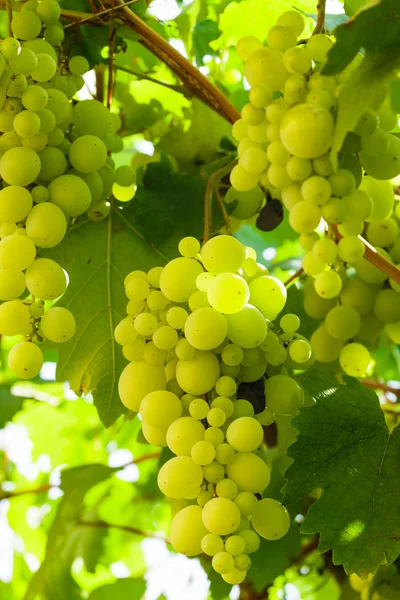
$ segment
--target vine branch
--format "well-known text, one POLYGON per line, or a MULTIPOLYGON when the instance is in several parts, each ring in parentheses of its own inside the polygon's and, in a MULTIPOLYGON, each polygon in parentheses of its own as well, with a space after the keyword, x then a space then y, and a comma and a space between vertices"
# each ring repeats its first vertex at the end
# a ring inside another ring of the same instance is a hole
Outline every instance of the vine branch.
POLYGON ((146 74, 138 72, 122 66, 115 65, 115 69, 129 74, 134 76, 139 79, 148 81, 174 91, 183 95, 189 98, 192 96, 188 90, 182 85, 176 85, 167 83, 156 79, 146 74))
POLYGON ((317 16, 318 14, 316 25, 312 34, 313 35, 319 34, 320 33, 324 33, 325 27, 326 5, 326 0, 319 0, 318 4, 317 5, 317 16))
POLYGON ((396 388, 381 382, 377 382, 368 380, 362 380, 361 383, 366 387, 370 389, 376 390, 380 390, 386 394, 386 393, 390 393, 396 396, 396 402, 400 402, 400 388, 396 388))
POLYGON ((301 276, 304 271, 305 270, 301 267, 291 276, 284 282, 285 287, 289 286, 294 280, 301 276))
POLYGON ((114 529, 118 529, 122 531, 147 538, 152 538, 157 539, 170 543, 167 537, 161 536, 156 533, 142 530, 134 527, 115 524, 110 523, 103 521, 92 521, 80 520, 77 525, 83 526, 101 528, 108 529, 112 528, 114 529))

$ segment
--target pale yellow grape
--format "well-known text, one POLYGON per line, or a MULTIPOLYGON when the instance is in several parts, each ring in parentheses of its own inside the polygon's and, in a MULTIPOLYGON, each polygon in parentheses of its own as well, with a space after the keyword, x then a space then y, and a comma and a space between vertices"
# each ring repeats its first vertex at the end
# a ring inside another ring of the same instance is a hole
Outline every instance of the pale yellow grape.
POLYGON ((240 164, 248 173, 252 174, 257 175, 263 171, 267 167, 268 163, 268 158, 266 152, 260 148, 256 147, 250 147, 245 151, 240 159, 240 164))
MULTIPOLYGON (((370 176, 366 175, 363 178, 359 189, 369 195, 372 199, 372 206, 373 204, 372 212, 364 220, 371 222, 388 218, 392 214, 394 202, 394 193, 392 184, 388 181, 379 181, 370 176)), ((353 192, 354 195, 357 192, 353 192)), ((356 218, 362 218, 361 216, 356 218)))
POLYGON ((169 360, 165 366, 165 372, 167 380, 167 383, 172 382, 173 379, 173 389, 179 393, 181 393, 181 389, 179 385, 176 381, 176 367, 178 360, 178 359, 174 357, 169 360))
POLYGON ((302 33, 305 25, 305 21, 302 15, 299 11, 295 10, 289 10, 284 12, 278 17, 277 24, 286 26, 291 28, 294 32, 297 37, 302 33))
POLYGON ((201 506, 191 505, 185 507, 176 514, 171 523, 169 537, 174 550, 179 553, 191 557, 201 554, 202 550, 201 542, 208 533, 202 521, 202 510, 201 506))
POLYGON ((148 296, 150 289, 150 287, 147 281, 141 278, 134 277, 128 280, 125 284, 125 293, 128 298, 138 300, 145 300, 148 296))
POLYGON ((399 227, 396 221, 392 217, 387 219, 379 220, 372 222, 368 227, 366 235, 367 240, 374 246, 386 247, 392 245, 398 237, 399 233, 399 227))
POLYGON ((251 566, 251 561, 250 557, 243 553, 235 557, 235 567, 240 571, 247 571, 251 566))
POLYGON ((376 127, 378 128, 371 134, 366 136, 361 137, 361 147, 365 154, 372 156, 378 156, 384 153, 388 150, 390 139, 390 137, 386 131, 380 127, 376 127))
POLYGON ((236 483, 231 480, 226 478, 216 484, 216 492, 218 497, 223 497, 228 499, 233 500, 237 494, 238 490, 236 483))
POLYGON ((247 304, 242 310, 234 314, 226 316, 228 323, 228 332, 227 336, 233 343, 245 348, 253 348, 259 345, 264 341, 267 331, 267 325, 265 319, 260 311, 254 306, 247 304))
POLYGON ((305 200, 315 204, 320 205, 326 203, 330 198, 332 191, 331 185, 327 179, 318 175, 313 175, 315 176, 310 177, 304 181, 301 188, 301 192, 304 199, 305 200))
POLYGON ((260 425, 266 426, 270 425, 275 422, 275 414, 271 411, 269 409, 265 408, 262 412, 257 414, 256 416, 257 420, 262 424, 260 425))
POLYGON ((286 170, 290 178, 295 181, 304 181, 310 175, 312 170, 312 166, 311 161, 307 159, 303 159, 295 157, 291 157, 286 164, 286 170))
POLYGON ((201 547, 203 552, 209 556, 214 556, 218 553, 223 551, 224 547, 224 543, 221 537, 211 533, 207 533, 203 538, 201 542, 201 547))
POLYGON ((267 319, 274 319, 282 310, 286 304, 287 294, 286 288, 281 281, 274 277, 268 276, 263 276, 257 278, 251 282, 249 286, 250 292, 250 303, 257 307, 267 319))
POLYGON ((321 238, 313 244, 312 252, 315 258, 319 260, 327 263, 332 262, 336 259, 338 252, 337 246, 334 241, 328 238, 321 238))
POLYGON ((220 345, 225 339, 228 329, 228 325, 225 317, 214 308, 208 307, 198 309, 191 313, 186 321, 184 329, 187 341, 195 348, 201 350, 210 350, 220 345))
POLYGON ((289 74, 284 67, 283 63, 282 54, 277 50, 270 48, 260 48, 251 54, 245 63, 244 70, 245 77, 251 87, 258 85, 266 85, 270 88, 272 92, 282 89, 285 81, 289 74))
POLYGON ((336 172, 329 176, 329 182, 331 186, 333 196, 343 197, 348 195, 355 191, 356 185, 355 177, 349 170, 345 169, 340 169, 336 172))
POLYGON ((311 357, 312 353, 312 349, 310 345, 307 341, 299 339, 292 342, 289 347, 289 352, 290 358, 297 363, 302 364, 307 362, 311 357))
POLYGON ((209 427, 204 433, 204 439, 211 442, 214 446, 215 447, 217 447, 224 442, 224 435, 223 431, 219 428, 215 427, 209 427))
POLYGON ((234 568, 234 559, 232 555, 225 551, 221 551, 214 555, 212 562, 212 566, 215 571, 220 574, 226 574, 231 572, 234 568))
POLYGON ((342 288, 342 280, 339 274, 334 271, 325 271, 317 274, 315 281, 315 289, 318 295, 326 299, 330 299, 334 298, 339 295, 342 288))
POLYGON ((397 137, 393 135, 389 135, 389 146, 385 152, 378 156, 371 156, 362 151, 359 154, 361 165, 370 176, 378 180, 385 180, 395 178, 400 172, 399 160, 400 154, 400 142, 397 137))
POLYGON ((226 433, 227 441, 236 451, 245 453, 254 451, 261 445, 264 435, 262 426, 256 419, 249 417, 240 417, 242 418, 235 419, 229 426, 226 433))
POLYGON ((254 142, 258 144, 258 145, 267 143, 268 139, 266 130, 268 123, 266 119, 263 122, 257 125, 249 125, 247 128, 247 134, 249 139, 254 142))
POLYGON ((275 540, 284 536, 288 531, 290 527, 290 517, 286 508, 279 502, 271 498, 264 498, 258 502, 252 514, 252 518, 251 523, 256 532, 262 537, 269 540, 275 540))
POLYGON ((179 498, 193 499, 199 494, 201 485, 203 478, 203 472, 202 467, 197 464, 189 456, 177 456, 167 461, 161 468, 158 474, 158 485, 162 493, 171 498, 181 499, 179 498))
MULTIPOLYGON (((364 258, 363 258, 353 264, 359 278, 365 282, 371 284, 378 284, 383 282, 387 277, 387 275, 374 265, 368 261, 364 258)), ((382 256, 386 257, 390 262, 390 256, 384 249, 380 248, 376 248, 377 252, 382 256)))
POLYGON ((312 36, 308 39, 306 47, 307 51, 313 60, 319 62, 323 62, 326 60, 327 54, 333 45, 333 41, 326 35, 322 34, 317 34, 312 36))
POLYGON ((201 265, 196 261, 190 258, 181 257, 170 261, 163 269, 160 276, 160 288, 164 295, 170 300, 174 302, 181 303, 187 302, 191 294, 196 291, 196 279, 198 275, 203 272, 201 265))
POLYGON ((214 275, 227 272, 236 273, 241 267, 246 257, 246 251, 244 246, 236 239, 228 235, 221 235, 210 239, 203 247, 201 251, 201 259, 206 269, 214 275))
POLYGON ((164 368, 158 365, 151 365, 142 359, 138 361, 128 364, 123 371, 119 380, 119 393, 121 400, 126 407, 138 413, 141 402, 146 395, 153 391, 164 390, 166 386, 166 378, 164 368))
POLYGON ((238 365, 242 362, 243 358, 243 352, 242 348, 238 345, 234 344, 229 344, 222 349, 221 357, 224 363, 230 366, 234 366, 238 365))
POLYGON ((148 308, 153 311, 161 311, 165 309, 169 302, 162 293, 158 290, 151 290, 146 300, 148 308))
POLYGON ((133 319, 129 317, 126 317, 119 322, 114 331, 114 338, 118 344, 122 345, 126 345, 135 342, 138 336, 136 329, 135 330, 133 319))
POLYGON ((237 141, 241 141, 247 137, 247 132, 248 126, 247 122, 243 119, 239 119, 233 124, 232 129, 232 135, 237 141))
POLYGON ((146 361, 150 364, 155 365, 163 365, 167 359, 167 352, 159 349, 155 346, 153 342, 147 342, 145 347, 143 356, 146 361))
POLYGON ((220 408, 216 407, 210 409, 207 414, 207 421, 210 426, 217 427, 222 427, 224 424, 226 420, 226 415, 224 411, 220 408))
POLYGON ((0 222, 17 223, 25 219, 32 207, 33 202, 31 193, 25 188, 21 186, 10 185, 10 186, 3 188, 0 192, 0 222))
POLYGON ((237 43, 236 48, 236 52, 239 57, 242 61, 246 61, 252 53, 262 47, 262 44, 260 40, 254 36, 250 35, 251 36, 246 36, 240 39, 237 43))
POLYGON ((198 420, 191 417, 181 417, 174 421, 168 428, 166 437, 168 446, 172 452, 179 456, 190 456, 192 447, 198 442, 203 440, 205 429, 202 423, 198 420))
POLYGON ((13 124, 15 132, 22 138, 34 136, 39 133, 40 125, 40 120, 37 114, 33 111, 23 110, 15 116, 13 124))
POLYGON ((285 67, 288 72, 295 74, 304 74, 308 72, 312 67, 312 61, 310 56, 306 50, 301 46, 296 46, 290 48, 286 50, 283 56, 283 62, 285 67))
POLYGON ((274 375, 265 381, 265 393, 267 408, 278 415, 292 415, 301 405, 303 401, 303 391, 294 379, 286 375, 274 375))
POLYGON ((400 344, 400 319, 399 321, 392 323, 386 324, 384 329, 391 341, 395 343, 396 344, 400 344))
POLYGON ((157 347, 162 350, 170 350, 175 347, 175 346, 178 341, 178 335, 175 329, 167 325, 165 325, 160 327, 153 333, 152 340, 157 347))
POLYGON ((193 312, 198 309, 208 307, 210 306, 207 298, 207 294, 205 292, 201 292, 198 290, 196 291, 190 295, 188 302, 190 310, 193 312))
POLYGON ((291 185, 281 190, 282 201, 285 206, 290 212, 296 204, 305 201, 301 194, 301 186, 297 183, 292 183, 291 185))
POLYGON ((393 289, 388 288, 386 289, 380 290, 376 296, 373 309, 376 317, 382 322, 386 324, 396 322, 400 317, 400 295, 393 289))
POLYGON ((189 412, 192 417, 199 420, 202 420, 206 418, 209 411, 209 406, 206 400, 199 398, 194 398, 190 403, 189 408, 189 412))
POLYGON ((20 50, 20 44, 17 39, 11 37, 7 37, 2 40, 0 48, 1 53, 6 59, 11 60, 17 57, 20 50))
MULTIPOLYGON (((230 182, 233 187, 237 190, 242 192, 251 190, 257 185, 258 181, 258 174, 253 174, 249 172, 240 164, 234 166, 230 174, 230 182)), ((1 162, 0 165, 1 168, 1 162)))
POLYGON ((233 408, 233 403, 231 399, 225 396, 218 396, 212 401, 211 406, 211 408, 220 408, 224 411, 227 418, 228 418, 233 414, 234 406, 233 408))
POLYGON ((289 222, 292 228, 298 233, 309 233, 318 227, 322 216, 321 209, 313 203, 303 201, 295 204, 291 209, 289 215, 289 222))
POLYGON ((310 341, 311 344, 315 353, 316 360, 324 363, 333 361, 337 359, 343 346, 343 342, 330 336, 326 329, 325 325, 322 325, 315 330, 311 336, 310 341))
POLYGON ((264 489, 268 486, 270 479, 270 470, 264 461, 259 457, 252 453, 237 453, 234 460, 226 466, 226 470, 228 477, 234 481, 240 490, 253 493, 262 493, 264 489))
POLYGON ((42 316, 40 324, 41 330, 45 337, 54 342, 59 343, 67 342, 74 336, 76 328, 75 319, 73 315, 68 309, 61 307, 52 307, 42 316))
MULTIPOLYGON (((215 276, 208 272, 203 272, 197 277, 196 281, 196 285, 199 291, 203 292, 207 292, 209 286, 214 277, 215 276)), ((234 188, 229 188, 232 189, 234 188)))
POLYGON ((208 287, 207 292, 207 297, 212 307, 221 313, 230 314, 236 313, 242 309, 248 301, 250 294, 248 285, 244 279, 238 275, 231 273, 222 273, 213 278, 208 287))
POLYGON ((25 274, 21 271, 0 269, 0 300, 5 301, 9 300, 13 300, 17 298, 24 292, 25 288, 25 274))
POLYGON ((314 105, 300 104, 291 108, 285 115, 280 125, 280 132, 281 140, 288 151, 292 154, 300 158, 311 159, 317 157, 326 152, 330 147, 333 141, 334 123, 332 115, 326 110, 314 105))
POLYGON ((255 125, 260 124, 263 120, 265 116, 264 111, 255 107, 250 103, 246 103, 243 107, 241 111, 241 117, 250 125, 255 125))
POLYGON ((331 224, 337 224, 343 221, 346 216, 346 212, 347 208, 345 202, 342 198, 335 197, 331 197, 329 201, 321 206, 321 213, 324 220, 331 224))
POLYGON ((41 167, 41 162, 37 153, 30 148, 16 147, 8 150, 3 154, 0 160, 0 174, 4 181, 10 185, 26 186, 32 183, 39 175, 41 167))
POLYGON ((238 507, 240 511, 242 516, 247 517, 251 515, 254 509, 257 504, 257 497, 253 493, 242 491, 240 491, 236 496, 234 500, 235 503, 238 507))
POLYGON ((356 236, 361 235, 364 229, 364 221, 355 221, 345 220, 338 224, 337 228, 339 232, 342 236, 356 236))
POLYGON ((122 349, 124 357, 129 361, 138 361, 143 358, 144 354, 145 346, 145 342, 139 338, 134 341, 128 344, 124 344, 122 349))
POLYGON ((60 265, 51 259, 39 258, 32 262, 26 271, 26 286, 32 295, 42 300, 51 300, 57 298, 65 292, 67 285, 66 275, 60 265))
POLYGON ((234 556, 237 556, 243 553, 245 548, 245 542, 241 536, 237 535, 231 535, 226 539, 225 544, 225 548, 227 552, 234 556))
POLYGON ((202 516, 203 522, 208 531, 217 535, 228 535, 236 530, 240 522, 241 517, 239 509, 232 501, 225 498, 213 498, 204 506, 202 516))
POLYGON ((140 414, 143 421, 154 427, 164 429, 166 430, 171 424, 182 415, 182 404, 178 396, 170 391, 162 390, 156 390, 146 395, 141 402, 140 407, 140 414))
POLYGON ((71 145, 69 152, 69 158, 72 165, 77 171, 84 173, 92 173, 104 166, 107 156, 107 150, 103 141, 95 135, 83 135, 75 140, 71 145))
POLYGON ((30 11, 22 11, 14 15, 11 22, 11 28, 13 35, 17 38, 21 40, 32 40, 38 36, 41 30, 42 26, 40 18, 34 13, 30 11))
POLYGON ((339 241, 338 246, 338 250, 339 256, 343 261, 351 263, 361 259, 364 255, 366 247, 360 238, 356 236, 346 236, 339 241))
POLYGON ((216 484, 224 479, 225 475, 225 470, 223 465, 215 461, 203 467, 204 478, 211 484, 216 484))
POLYGON ((350 343, 343 347, 340 353, 339 360, 341 366, 345 373, 354 377, 365 377, 372 361, 371 355, 370 354, 366 347, 358 343, 350 343))
POLYGON ((185 237, 179 242, 178 249, 182 256, 188 258, 192 258, 196 256, 200 250, 200 242, 196 238, 192 237, 185 237))
POLYGON ((75 175, 67 174, 55 178, 50 183, 48 187, 50 201, 58 206, 68 216, 77 216, 83 213, 89 208, 91 201, 91 195, 90 190, 86 182, 81 178, 75 175))
POLYGON ((67 220, 62 210, 56 205, 50 202, 46 202, 35 205, 29 213, 26 220, 26 229, 27 235, 39 248, 50 248, 59 244, 65 236, 67 228, 67 220))
POLYGON ((0 304, 0 335, 11 336, 20 334, 23 335, 28 335, 30 328, 30 314, 28 306, 24 304, 21 300, 15 299, 0 304))
POLYGON ((271 91, 269 87, 263 84, 262 85, 258 85, 252 88, 249 92, 249 99, 252 105, 258 108, 263 108, 267 106, 272 100, 273 96, 271 91))
POLYGON ((30 379, 38 375, 43 364, 43 354, 40 348, 35 344, 31 342, 27 342, 23 341, 18 343, 12 347, 8 355, 8 367, 17 378, 24 379, 30 379))
POLYGON ((181 338, 177 343, 174 350, 176 355, 178 359, 187 360, 191 360, 195 357, 196 350, 185 338, 181 338))
POLYGON ((26 236, 15 233, 4 238, 0 243, 0 268, 7 270, 24 270, 32 264, 35 258, 36 250, 34 243, 28 238, 26 236))
POLYGON ((215 456, 215 451, 214 447, 211 443, 207 441, 201 440, 194 444, 191 450, 191 457, 197 465, 205 465, 210 464, 214 460, 215 456))

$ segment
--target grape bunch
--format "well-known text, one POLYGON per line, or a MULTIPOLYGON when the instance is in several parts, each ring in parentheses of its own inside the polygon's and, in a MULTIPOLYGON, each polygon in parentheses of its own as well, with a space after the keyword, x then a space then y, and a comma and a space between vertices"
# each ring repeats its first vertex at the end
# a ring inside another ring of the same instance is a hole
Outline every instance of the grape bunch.
POLYGON ((337 108, 342 88, 362 61, 362 55, 357 56, 345 71, 337 76, 325 76, 321 72, 333 43, 329 36, 322 34, 313 35, 305 44, 298 45, 297 41, 304 28, 304 19, 298 11, 287 11, 280 16, 276 25, 269 30, 266 48, 252 35, 238 41, 237 52, 244 61, 244 74, 250 86, 249 101, 242 109, 241 118, 233 126, 232 133, 238 142, 238 164, 232 169, 230 177, 232 188, 227 194, 242 194, 249 211, 255 207, 262 187, 274 198, 279 198, 289 212, 290 225, 300 236, 300 244, 305 251, 301 264, 308 277, 305 287, 304 309, 312 317, 325 320, 310 339, 319 362, 329 362, 339 359, 341 368, 349 375, 364 378, 374 363, 367 347, 384 327, 394 341, 400 339, 400 287, 364 258, 365 245, 360 237, 362 233, 384 258, 399 262, 398 221, 399 210, 394 208, 394 188, 389 180, 400 174, 400 140, 390 132, 397 126, 397 118, 385 101, 377 111, 366 110, 345 139, 339 154, 337 168, 331 159, 331 150, 335 135, 337 108))
POLYGON ((112 192, 116 198, 127 200, 134 192, 134 171, 128 166, 116 167, 109 153, 122 150, 122 142, 117 133, 121 125, 120 117, 95 100, 79 101, 73 98, 84 84, 83 76, 90 68, 84 56, 66 57, 60 52, 65 30, 59 20, 61 9, 55 0, 27 1, 14 16, 11 23, 12 37, 5 38, 0 45, 0 298, 0 334, 4 336, 23 336, 22 340, 12 347, 8 357, 8 366, 16 377, 25 379, 38 375, 43 362, 43 354, 39 344, 45 339, 58 344, 70 340, 75 332, 75 320, 69 309, 48 305, 65 292, 67 285, 66 274, 60 265, 52 259, 40 256, 42 251, 57 246, 66 235, 68 224, 86 212, 92 220, 101 220, 111 211, 108 199, 112 192))
POLYGON ((179 243, 180 257, 172 260, 164 267, 154 267, 147 273, 137 270, 126 275, 127 315, 115 328, 115 337, 129 363, 119 378, 119 394, 124 405, 141 416, 143 435, 150 444, 167 447, 175 455, 160 468, 158 486, 166 497, 181 502, 171 524, 170 539, 175 550, 188 556, 204 553, 212 558, 212 566, 230 584, 241 583, 251 563, 249 555, 258 549, 260 536, 272 540, 282 537, 290 526, 289 516, 282 504, 271 498, 262 498, 270 479, 270 471, 260 452, 264 437, 263 426, 271 424, 277 415, 293 415, 303 402, 303 391, 290 373, 308 369, 314 361, 311 344, 298 333, 300 319, 290 312, 277 319, 286 303, 286 288, 257 262, 255 252, 229 235, 219 235, 206 242, 201 249, 199 241, 189 236, 179 243))

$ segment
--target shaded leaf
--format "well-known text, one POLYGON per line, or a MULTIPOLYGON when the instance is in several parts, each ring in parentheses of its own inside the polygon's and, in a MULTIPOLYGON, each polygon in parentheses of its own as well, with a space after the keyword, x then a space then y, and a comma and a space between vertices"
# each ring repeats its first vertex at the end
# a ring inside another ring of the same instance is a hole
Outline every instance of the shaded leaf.
POLYGON ((146 591, 146 582, 140 578, 127 578, 118 580, 111 584, 107 584, 95 589, 89 596, 89 600, 115 600, 119 599, 140 600, 146 591))
POLYGON ((203 60, 206 55, 215 56, 219 54, 210 46, 210 42, 218 38, 221 33, 218 28, 218 23, 207 18, 206 20, 197 22, 193 30, 192 36, 193 38, 193 47, 197 66, 203 66, 204 62, 203 60))
POLYGON ((370 0, 344 0, 344 9, 346 14, 351 17, 352 16, 359 10, 370 3, 370 0))
POLYGON ((22 409, 24 398, 16 396, 11 393, 10 389, 5 386, 0 386, 0 429, 4 427, 7 422, 12 420, 13 416, 22 409))
POLYGON ((334 564, 343 564, 346 571, 364 575, 370 572, 374 573, 381 564, 391 564, 400 554, 400 527, 397 516, 400 510, 400 476, 398 466, 400 459, 400 426, 389 432, 376 394, 359 383, 356 379, 345 377, 345 383, 340 385, 333 380, 305 377, 303 383, 306 391, 317 400, 315 406, 301 409, 299 414, 293 418, 292 424, 299 432, 297 440, 289 449, 287 454, 295 460, 286 473, 285 502, 291 504, 319 487, 324 489, 322 497, 313 504, 309 510, 302 528, 302 533, 320 533, 319 551, 324 552, 332 548, 334 564))
POLYGON ((400 79, 396 79, 390 82, 390 101, 392 110, 396 113, 400 113, 400 79))

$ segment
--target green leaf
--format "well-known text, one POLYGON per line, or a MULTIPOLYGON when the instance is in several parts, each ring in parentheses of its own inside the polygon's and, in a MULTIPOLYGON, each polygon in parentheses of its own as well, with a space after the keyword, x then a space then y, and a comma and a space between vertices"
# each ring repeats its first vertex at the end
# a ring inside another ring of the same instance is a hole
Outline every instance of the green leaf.
POLYGON ((197 22, 193 30, 192 36, 193 40, 193 47, 197 66, 204 66, 203 58, 207 55, 214 56, 219 54, 210 46, 210 42, 218 38, 221 33, 218 28, 218 23, 207 18, 206 20, 197 22))
POLYGON ((7 422, 12 420, 13 416, 22 409, 24 398, 16 396, 12 394, 9 388, 4 385, 0 387, 0 429, 4 427, 7 422))
POLYGON ((396 79, 390 82, 390 101, 392 110, 396 113, 400 113, 400 79, 396 79))
POLYGON ((146 590, 146 582, 140 578, 127 578, 118 580, 115 583, 107 584, 95 589, 89 596, 89 600, 114 600, 126 598, 130 600, 141 600, 146 590))
MULTIPOLYGON (((325 28, 327 33, 330 34, 340 25, 348 21, 347 15, 343 13, 336 14, 325 14, 325 28)), ((309 13, 299 10, 302 14, 313 19, 316 23, 318 20, 318 13, 309 13)))
POLYGON ((344 8, 346 15, 350 16, 351 17, 352 16, 359 10, 370 3, 370 0, 344 0, 344 8))
POLYGON ((59 380, 68 380, 73 390, 79 395, 92 390, 101 421, 108 427, 125 410, 118 396, 118 377, 125 364, 120 347, 114 341, 113 332, 118 321, 125 316, 126 298, 124 292, 123 280, 127 273, 135 269, 147 269, 165 262, 164 255, 147 241, 131 219, 131 209, 125 207, 113 209, 109 218, 99 223, 94 223, 84 217, 75 225, 70 228, 63 242, 46 254, 61 264, 68 272, 70 281, 67 291, 59 303, 72 311, 76 319, 77 331, 72 340, 59 346, 59 358, 57 376, 59 380))
POLYGON ((303 385, 308 393, 318 401, 313 407, 301 409, 299 415, 293 418, 292 425, 300 432, 297 441, 289 448, 288 454, 295 460, 286 472, 285 503, 290 504, 320 487, 324 490, 322 497, 313 504, 309 510, 302 528, 303 533, 320 533, 319 551, 324 552, 332 548, 334 564, 342 564, 348 573, 355 572, 360 576, 375 572, 380 565, 392 563, 400 554, 400 527, 398 519, 400 508, 400 476, 398 467, 400 459, 400 426, 389 432, 376 394, 363 386, 355 379, 345 376, 345 384, 338 384, 333 380, 308 378, 304 378, 303 385))
MULTIPOLYGON (((24 600, 34 600, 39 596, 44 597, 48 600, 76 600, 81 599, 80 589, 71 576, 71 566, 76 557, 81 556, 79 550, 82 546, 82 537, 93 535, 92 527, 79 526, 83 505, 83 500, 88 490, 109 477, 114 473, 115 469, 99 464, 89 464, 63 471, 61 478, 61 488, 64 494, 49 532, 45 558, 41 566, 32 579, 26 594, 24 600)), ((91 547, 96 539, 92 538, 85 545, 91 547)))
MULTIPOLYGON (((348 132, 353 130, 364 111, 368 108, 375 110, 381 105, 388 91, 388 83, 394 71, 400 64, 400 45, 396 48, 369 52, 358 69, 348 78, 338 98, 337 118, 334 139, 331 152, 331 158, 335 168, 338 161, 338 153, 348 132)), ((336 49, 336 44, 332 51, 336 49)), ((330 69, 328 74, 332 74, 330 69)))

